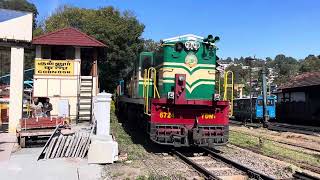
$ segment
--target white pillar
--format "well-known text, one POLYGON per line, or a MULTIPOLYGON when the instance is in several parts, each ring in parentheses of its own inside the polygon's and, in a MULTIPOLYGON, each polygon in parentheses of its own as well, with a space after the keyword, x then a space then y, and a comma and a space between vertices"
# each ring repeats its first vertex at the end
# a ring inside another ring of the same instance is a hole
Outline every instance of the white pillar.
POLYGON ((95 116, 95 118, 97 122, 97 132, 96 134, 97 136, 106 137, 110 136, 110 108, 111 98, 112 94, 103 92, 101 93, 100 93, 96 96, 95 101, 94 108, 95 108, 94 112, 96 113, 95 116))
POLYGON ((103 164, 108 163, 112 163, 118 160, 118 143, 113 140, 110 134, 110 112, 111 94, 103 92, 98 94, 95 98, 94 109, 94 115, 97 122, 96 127, 97 125, 97 131, 96 135, 91 138, 92 142, 91 142, 88 154, 88 163, 103 164))
POLYGON ((22 47, 11 47, 11 59, 10 80, 10 92, 9 113, 9 132, 12 133, 16 133, 16 129, 20 119, 22 118, 23 106, 23 92, 24 70, 24 48, 22 47))

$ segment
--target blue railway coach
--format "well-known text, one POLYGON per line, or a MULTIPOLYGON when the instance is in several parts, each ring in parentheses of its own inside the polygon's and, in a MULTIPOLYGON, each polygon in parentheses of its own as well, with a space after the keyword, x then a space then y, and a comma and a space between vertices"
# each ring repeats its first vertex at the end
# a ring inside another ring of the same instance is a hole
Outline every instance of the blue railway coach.
MULTIPOLYGON (((236 120, 243 121, 249 120, 251 115, 250 112, 250 98, 240 98, 234 100, 234 109, 233 114, 236 120)), ((263 118, 263 96, 260 96, 252 98, 252 120, 260 122, 263 118)), ((269 117, 270 121, 276 118, 276 106, 275 104, 278 98, 274 95, 272 95, 267 97, 267 113, 269 117)))

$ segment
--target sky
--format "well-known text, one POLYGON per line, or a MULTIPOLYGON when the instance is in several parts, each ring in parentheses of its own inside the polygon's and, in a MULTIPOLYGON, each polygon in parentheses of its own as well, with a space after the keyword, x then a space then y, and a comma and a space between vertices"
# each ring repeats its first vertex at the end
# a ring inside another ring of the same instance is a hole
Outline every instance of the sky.
POLYGON ((220 37, 220 42, 216 43, 219 48, 218 56, 223 58, 230 57, 240 57, 255 56, 258 58, 274 57, 278 54, 284 54, 299 59, 303 58, 310 54, 320 55, 320 0, 210 0, 108 0, 28 0, 37 6, 39 13, 38 19, 42 20, 51 15, 57 7, 66 4, 86 8, 96 8, 107 6, 114 6, 122 11, 127 10, 133 11, 137 17, 146 27, 142 37, 148 39, 158 40, 180 35, 189 34, 199 35, 205 37, 209 34, 220 37))

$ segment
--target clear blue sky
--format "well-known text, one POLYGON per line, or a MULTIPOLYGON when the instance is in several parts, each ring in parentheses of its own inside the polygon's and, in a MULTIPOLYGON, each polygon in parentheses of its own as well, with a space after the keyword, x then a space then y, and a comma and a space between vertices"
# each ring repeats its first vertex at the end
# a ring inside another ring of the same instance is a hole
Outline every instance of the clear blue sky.
POLYGON ((97 8, 111 5, 121 10, 130 10, 136 13, 138 19, 146 26, 143 37, 156 40, 190 33, 203 36, 211 34, 220 36, 221 40, 217 45, 220 49, 218 53, 223 58, 229 57, 251 56, 255 55, 260 58, 273 57, 280 53, 297 58, 303 58, 309 54, 320 54, 320 0, 214 0, 127 0, 28 0, 36 5, 40 14, 38 18, 43 19, 48 16, 60 5, 67 4, 80 7, 91 8, 97 8))

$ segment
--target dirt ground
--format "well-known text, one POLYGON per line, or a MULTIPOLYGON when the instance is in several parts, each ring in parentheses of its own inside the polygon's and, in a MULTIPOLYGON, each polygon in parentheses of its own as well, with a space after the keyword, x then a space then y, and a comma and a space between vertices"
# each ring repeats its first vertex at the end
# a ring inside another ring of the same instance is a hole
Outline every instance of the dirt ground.
POLYGON ((189 180, 194 179, 204 179, 198 175, 193 169, 174 157, 165 153, 163 154, 158 154, 146 153, 145 159, 133 160, 129 160, 105 166, 104 169, 104 173, 103 177, 105 180, 110 179, 120 180, 125 179, 177 179, 175 180, 185 179, 189 180))

